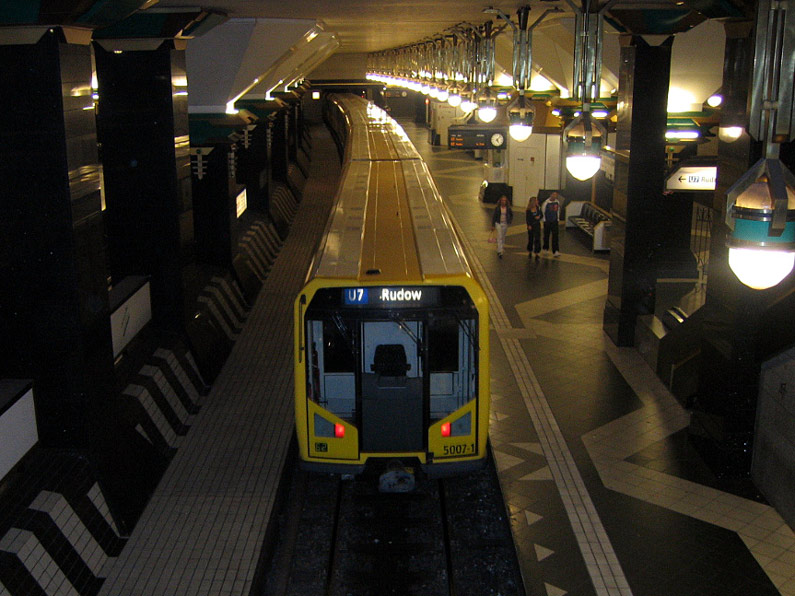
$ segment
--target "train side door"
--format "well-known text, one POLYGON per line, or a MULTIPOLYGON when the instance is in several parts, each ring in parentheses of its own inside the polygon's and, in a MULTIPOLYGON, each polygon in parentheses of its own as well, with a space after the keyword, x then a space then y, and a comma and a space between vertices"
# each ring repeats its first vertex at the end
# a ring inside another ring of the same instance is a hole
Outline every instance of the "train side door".
POLYGON ((418 321, 408 321, 401 324, 391 321, 364 321, 362 337, 361 412, 362 416, 361 447, 364 452, 391 452, 420 451, 424 449, 423 410, 423 373, 418 342, 422 335, 422 323, 418 321))

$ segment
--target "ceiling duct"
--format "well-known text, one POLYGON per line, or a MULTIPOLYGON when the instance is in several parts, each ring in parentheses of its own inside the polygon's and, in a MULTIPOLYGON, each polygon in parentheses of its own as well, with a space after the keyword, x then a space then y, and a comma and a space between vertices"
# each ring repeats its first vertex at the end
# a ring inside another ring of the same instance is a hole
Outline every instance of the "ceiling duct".
POLYGON ((189 112, 194 113, 215 113, 224 112, 245 94, 261 93, 264 97, 267 91, 305 76, 319 61, 328 57, 339 45, 336 35, 324 31, 322 24, 310 19, 263 19, 239 18, 228 20, 200 37, 189 41, 186 53, 187 73, 189 84, 189 112))
POLYGON ((163 39, 189 39, 204 34, 212 28, 224 22, 227 18, 226 14, 195 8, 154 8, 139 11, 118 22, 94 32, 94 39, 99 40, 122 39, 150 39, 154 38, 163 39))
POLYGON ((340 45, 336 35, 332 33, 325 32, 319 24, 309 31, 295 44, 289 48, 259 77, 259 82, 239 95, 260 96, 269 99, 272 92, 283 90, 304 78, 318 65, 327 59, 340 45))

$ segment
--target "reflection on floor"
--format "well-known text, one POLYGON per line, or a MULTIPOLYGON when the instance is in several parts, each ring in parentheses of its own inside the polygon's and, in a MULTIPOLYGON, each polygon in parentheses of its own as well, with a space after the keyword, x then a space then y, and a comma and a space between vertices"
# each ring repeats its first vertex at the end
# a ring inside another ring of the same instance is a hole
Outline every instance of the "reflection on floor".
MULTIPOLYGON (((714 476, 687 442, 688 415, 633 348, 616 348, 601 329, 609 263, 606 256, 591 254, 584 237, 576 230, 561 231, 561 258, 545 254, 539 260, 527 258, 525 225, 510 226, 503 260, 496 257, 494 246, 486 242, 492 207, 476 200, 484 166, 468 152, 428 146, 426 129, 404 122, 405 129, 424 156, 489 287, 492 304, 492 443, 522 565, 528 594, 538 596, 608 594, 660 595, 795 595, 795 535, 778 514, 746 483, 730 485, 714 476)), ((517 212, 514 224, 523 221, 523 213, 517 212)))

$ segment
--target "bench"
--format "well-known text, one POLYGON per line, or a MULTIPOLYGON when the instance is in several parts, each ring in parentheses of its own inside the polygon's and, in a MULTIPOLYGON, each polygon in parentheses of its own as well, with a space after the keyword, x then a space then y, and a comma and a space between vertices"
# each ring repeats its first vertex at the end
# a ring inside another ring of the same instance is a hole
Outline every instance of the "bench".
POLYGON ((610 251, 609 238, 609 232, 611 225, 611 220, 609 214, 592 203, 585 201, 572 201, 566 205, 566 228, 578 228, 584 232, 593 239, 592 251, 610 251))

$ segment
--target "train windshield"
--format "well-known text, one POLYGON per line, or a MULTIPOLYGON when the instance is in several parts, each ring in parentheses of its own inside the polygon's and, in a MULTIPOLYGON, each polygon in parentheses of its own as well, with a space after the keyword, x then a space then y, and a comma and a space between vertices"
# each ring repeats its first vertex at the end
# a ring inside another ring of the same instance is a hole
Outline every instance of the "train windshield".
MULTIPOLYGON (((305 326, 307 353, 307 396, 340 418, 356 424, 375 422, 369 417, 380 416, 386 424, 394 423, 393 416, 403 424, 416 425, 420 442, 421 429, 459 409, 477 396, 477 320, 477 311, 463 288, 430 288, 435 291, 418 298, 419 303, 385 307, 373 302, 348 302, 338 288, 319 291, 306 311, 305 326)), ((394 300, 402 299, 394 289, 394 300)))

